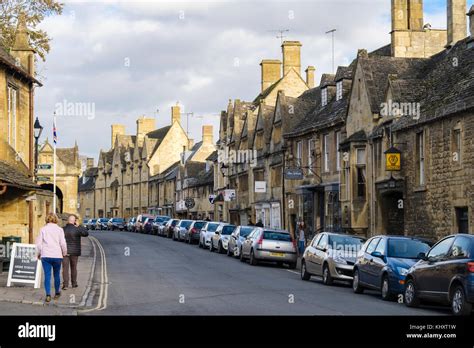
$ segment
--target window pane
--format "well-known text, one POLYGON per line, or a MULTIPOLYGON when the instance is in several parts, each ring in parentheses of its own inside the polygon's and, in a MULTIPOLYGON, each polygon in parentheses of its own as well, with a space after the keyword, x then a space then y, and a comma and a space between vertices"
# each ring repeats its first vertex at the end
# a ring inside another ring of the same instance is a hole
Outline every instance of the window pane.
POLYGON ((428 257, 433 258, 441 258, 447 256, 447 254, 453 241, 453 238, 449 238, 444 240, 439 243, 429 252, 428 257))
POLYGON ((357 164, 360 165, 364 165, 366 164, 365 153, 365 149, 357 149, 357 164))

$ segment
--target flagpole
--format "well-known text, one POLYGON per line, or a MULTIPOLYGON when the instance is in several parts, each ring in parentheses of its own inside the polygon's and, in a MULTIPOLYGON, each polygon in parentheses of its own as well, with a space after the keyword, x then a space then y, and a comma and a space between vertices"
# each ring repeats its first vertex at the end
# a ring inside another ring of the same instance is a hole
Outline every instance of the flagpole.
POLYGON ((57 197, 56 194, 56 141, 57 143, 56 134, 56 113, 54 113, 53 118, 53 213, 56 214, 57 197))

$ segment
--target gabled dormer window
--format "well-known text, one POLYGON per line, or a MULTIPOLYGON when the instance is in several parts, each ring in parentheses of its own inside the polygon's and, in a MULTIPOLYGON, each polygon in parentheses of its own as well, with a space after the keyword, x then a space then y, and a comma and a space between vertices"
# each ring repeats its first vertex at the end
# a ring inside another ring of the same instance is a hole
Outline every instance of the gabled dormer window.
POLYGON ((343 93, 343 89, 342 80, 340 81, 338 81, 336 85, 336 101, 338 101, 342 99, 343 93))
POLYGON ((326 87, 321 90, 321 99, 322 105, 323 107, 327 105, 328 101, 328 94, 327 89, 326 87))

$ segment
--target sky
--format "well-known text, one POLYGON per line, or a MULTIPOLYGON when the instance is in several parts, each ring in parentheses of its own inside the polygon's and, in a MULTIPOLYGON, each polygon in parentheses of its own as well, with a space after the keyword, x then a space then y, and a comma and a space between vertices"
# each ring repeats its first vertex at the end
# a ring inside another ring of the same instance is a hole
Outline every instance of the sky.
MULTIPOLYGON (((260 60, 265 59, 281 59, 281 43, 276 30, 284 29, 285 39, 301 41, 302 75, 309 64, 316 67, 316 85, 322 73, 330 73, 332 69, 331 37, 325 32, 335 28, 335 65, 348 65, 355 57, 358 49, 373 50, 390 42, 390 0, 329 0, 283 1, 273 0, 191 2, 185 1, 91 1, 63 0, 65 7, 62 15, 46 18, 40 26, 52 37, 51 50, 44 62, 39 62, 37 70, 44 86, 36 90, 35 112, 44 127, 43 139, 52 138, 52 126, 53 112, 57 113, 58 147, 72 147, 77 140, 81 155, 97 158, 100 150, 110 149, 110 125, 116 123, 126 125, 128 134, 136 134, 136 118, 142 115, 155 118, 157 127, 169 125, 171 106, 179 102, 183 113, 194 113, 189 118, 189 134, 196 141, 200 141, 202 124, 214 125, 214 137, 217 141, 220 111, 225 109, 229 99, 253 100, 260 91, 260 60)), ((425 0, 425 22, 436 28, 446 28, 446 0, 425 0)), ((183 115, 182 123, 185 130, 187 117, 183 115)), ((468 0, 469 8, 474 0, 468 0)))

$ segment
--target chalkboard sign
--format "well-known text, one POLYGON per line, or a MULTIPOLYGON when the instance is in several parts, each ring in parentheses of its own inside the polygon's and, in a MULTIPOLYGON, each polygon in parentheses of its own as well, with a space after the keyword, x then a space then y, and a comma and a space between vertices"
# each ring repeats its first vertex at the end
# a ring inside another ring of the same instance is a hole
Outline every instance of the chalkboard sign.
POLYGON ((13 243, 11 254, 10 265, 7 286, 11 286, 11 283, 21 283, 34 284, 34 288, 39 288, 41 276, 41 264, 37 257, 37 250, 36 245, 32 244, 13 243))

